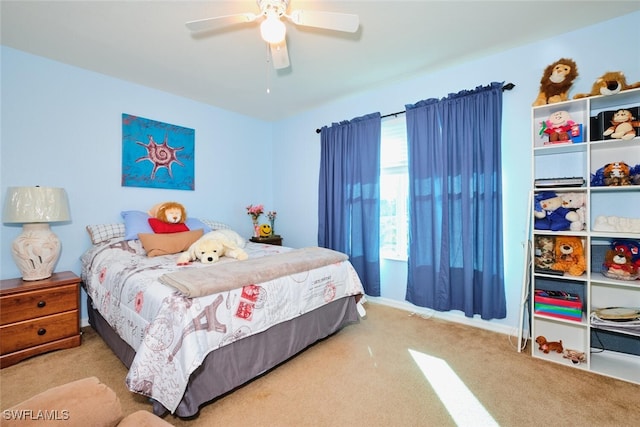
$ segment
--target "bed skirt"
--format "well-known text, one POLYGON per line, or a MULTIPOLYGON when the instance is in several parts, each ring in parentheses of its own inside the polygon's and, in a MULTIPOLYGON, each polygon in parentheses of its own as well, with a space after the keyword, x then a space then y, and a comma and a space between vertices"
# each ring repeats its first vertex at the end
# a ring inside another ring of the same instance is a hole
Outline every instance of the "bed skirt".
MULTIPOLYGON (((200 406, 229 392, 282 363, 316 342, 327 337, 348 325, 359 322, 356 304, 356 295, 339 299, 296 318, 276 325, 260 333, 252 335, 212 351, 205 359, 202 365, 192 373, 184 395, 174 414, 182 418, 194 417, 198 414, 200 406)), ((87 305, 90 324, 125 365, 130 368, 136 352, 117 335, 96 309, 88 296, 87 305)), ((161 417, 169 411, 158 402, 153 403, 153 412, 161 417)))

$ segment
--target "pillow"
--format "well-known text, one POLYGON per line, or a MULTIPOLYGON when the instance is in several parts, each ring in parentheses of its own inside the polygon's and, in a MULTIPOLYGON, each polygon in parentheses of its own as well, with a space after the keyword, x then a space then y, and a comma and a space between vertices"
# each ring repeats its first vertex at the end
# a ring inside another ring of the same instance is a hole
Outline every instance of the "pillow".
MULTIPOLYGON (((154 232, 148 220, 151 218, 146 212, 138 211, 124 211, 120 212, 125 224, 125 240, 131 240, 138 239, 138 235, 141 233, 152 233, 154 232)), ((189 230, 203 229, 204 233, 211 231, 211 228, 196 218, 188 218, 185 222, 189 230)))
POLYGON ((171 233, 189 231, 189 227, 184 223, 168 223, 156 218, 150 217, 148 221, 154 233, 171 233))
POLYGON ((148 257, 152 257, 164 255, 174 254, 186 251, 190 246, 204 234, 202 229, 194 230, 175 233, 156 234, 154 233, 140 233, 138 236, 146 252, 148 257))
POLYGON ((94 245, 116 238, 121 238, 125 236, 125 225, 121 223, 116 223, 112 224, 105 224, 89 225, 85 227, 90 236, 91 240, 94 245))
POLYGON ((120 212, 125 224, 125 240, 131 240, 138 239, 138 234, 143 233, 154 233, 148 221, 150 217, 146 212, 138 211, 124 211, 120 212))
POLYGON ((213 230, 224 229, 231 229, 231 227, 224 223, 216 221, 204 219, 203 218, 202 223, 203 223, 211 229, 209 231, 213 230))
POLYGON ((203 222, 196 218, 187 218, 186 222, 185 223, 189 229, 190 230, 202 229, 204 233, 206 233, 213 230, 212 229, 212 228, 203 222))
POLYGON ((9 417, 3 416, 2 426, 27 426, 62 425, 66 427, 105 426, 115 426, 124 417, 120 401, 114 391, 95 377, 89 377, 50 388, 2 412, 16 416, 9 417), (48 422, 47 413, 50 415, 57 414, 56 418, 48 422))

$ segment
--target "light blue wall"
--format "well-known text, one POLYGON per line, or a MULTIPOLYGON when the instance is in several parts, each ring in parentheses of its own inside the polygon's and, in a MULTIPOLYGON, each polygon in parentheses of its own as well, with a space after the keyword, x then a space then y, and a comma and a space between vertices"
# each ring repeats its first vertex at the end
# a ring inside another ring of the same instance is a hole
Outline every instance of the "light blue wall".
MULTIPOLYGON (((504 95, 503 158, 505 226, 505 257, 508 310, 508 319, 491 322, 493 327, 516 328, 519 314, 528 189, 531 174, 530 135, 530 107, 537 94, 540 77, 545 66, 564 55, 577 61, 580 75, 570 93, 588 92, 594 80, 608 70, 623 70, 630 82, 640 81, 640 52, 628 43, 615 43, 611 40, 638 40, 639 12, 552 39, 464 63, 410 80, 395 82, 276 123, 268 123, 144 87, 2 47, 2 100, 0 162, 2 202, 8 186, 40 185, 65 187, 70 197, 72 220, 69 224, 54 225, 53 229, 63 242, 63 251, 57 270, 81 271, 78 258, 90 243, 84 228, 89 223, 116 222, 122 209, 147 209, 156 202, 175 199, 186 205, 190 215, 224 221, 247 236, 250 232, 250 223, 243 208, 250 203, 262 203, 278 212, 276 227, 288 246, 298 247, 316 244, 318 171, 320 150, 318 127, 376 111, 383 114, 403 110, 405 104, 497 81, 513 82, 517 87, 504 95), (196 129, 196 190, 192 192, 121 187, 121 113, 127 113, 196 129)), ((394 263, 383 263, 383 297, 400 305, 404 299, 405 266, 394 263)), ((20 276, 8 249, 21 228, 2 224, 0 243, 0 279, 20 276)))
MULTIPOLYGON (((79 256, 91 245, 84 227, 89 224, 120 222, 120 211, 129 209, 146 210, 160 201, 175 200, 185 204, 190 216, 214 219, 227 223, 249 237, 252 225, 244 208, 249 204, 263 203, 270 210, 272 205, 273 170, 271 162, 263 158, 272 152, 271 124, 179 97, 21 52, 2 46, 2 116, 0 162, 1 193, 3 206, 7 187, 34 185, 64 187, 69 195, 72 220, 67 224, 54 224, 52 228, 62 241, 62 254, 56 271, 70 270, 80 274, 79 256), (195 129, 195 191, 148 189, 121 186, 121 116, 122 112, 195 129)), ((21 226, 3 224, 1 230, 0 254, 2 279, 21 276, 10 254, 11 241, 20 233, 21 226)))
MULTIPOLYGON (((439 71, 401 82, 391 82, 386 86, 340 100, 313 111, 274 124, 274 145, 278 154, 274 159, 274 171, 290 170, 294 179, 288 180, 284 174, 274 175, 274 202, 283 213, 280 229, 292 245, 299 246, 316 243, 318 169, 320 137, 315 132, 316 128, 376 111, 385 114, 404 110, 404 105, 428 98, 445 96, 449 93, 486 84, 492 81, 514 82, 516 88, 504 94, 503 123, 503 182, 504 198, 505 278, 507 290, 508 318, 487 324, 478 318, 471 321, 479 325, 510 332, 517 328, 519 318, 523 268, 523 255, 527 214, 527 200, 531 176, 531 105, 537 95, 542 72, 547 65, 562 57, 574 58, 578 66, 579 76, 569 94, 589 92, 592 84, 599 76, 610 70, 624 71, 629 83, 640 81, 640 49, 632 47, 640 38, 640 11, 601 24, 501 53, 467 62, 439 71), (616 43, 615 40, 627 40, 627 43, 616 43)), ((403 304, 406 287, 406 264, 393 261, 384 261, 382 275, 382 296, 387 302, 403 304)), ((449 313, 458 320, 465 321, 461 313, 449 313)))

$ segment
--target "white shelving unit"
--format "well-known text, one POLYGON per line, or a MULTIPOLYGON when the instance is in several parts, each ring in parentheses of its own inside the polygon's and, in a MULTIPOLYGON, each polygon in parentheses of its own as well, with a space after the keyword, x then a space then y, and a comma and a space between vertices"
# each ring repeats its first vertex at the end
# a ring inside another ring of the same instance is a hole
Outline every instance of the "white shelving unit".
MULTIPOLYGON (((532 194, 548 190, 561 194, 571 192, 583 193, 586 201, 585 226, 581 231, 549 231, 535 229, 533 213, 531 213, 531 242, 535 245, 536 236, 578 236, 583 244, 587 266, 584 274, 576 277, 565 274, 561 276, 536 272, 533 267, 530 272, 529 293, 531 312, 532 356, 578 369, 589 371, 631 382, 640 384, 640 328, 625 327, 622 323, 600 328, 591 322, 592 312, 597 309, 611 307, 640 307, 640 280, 615 280, 601 274, 604 255, 612 241, 618 239, 630 239, 640 242, 640 233, 628 231, 594 231, 594 221, 599 216, 613 216, 629 218, 640 218, 640 185, 612 186, 591 186, 591 176, 608 163, 623 161, 632 167, 640 164, 640 135, 631 140, 609 139, 602 135, 602 127, 592 119, 605 112, 640 107, 640 88, 613 95, 591 97, 532 108, 532 194), (559 290, 580 295, 582 302, 582 320, 566 320, 534 312, 534 295, 536 289, 559 290), (548 139, 540 135, 541 123, 548 119, 551 114, 561 110, 568 111, 573 121, 582 125, 582 142, 544 145, 548 139), (587 360, 577 364, 557 353, 542 353, 535 342, 535 337, 543 335, 550 341, 562 340, 564 348, 584 352, 587 360), (537 188, 533 182, 538 178, 583 177, 585 182, 582 187, 537 188)), ((534 266, 535 250, 532 250, 530 263, 534 266)))

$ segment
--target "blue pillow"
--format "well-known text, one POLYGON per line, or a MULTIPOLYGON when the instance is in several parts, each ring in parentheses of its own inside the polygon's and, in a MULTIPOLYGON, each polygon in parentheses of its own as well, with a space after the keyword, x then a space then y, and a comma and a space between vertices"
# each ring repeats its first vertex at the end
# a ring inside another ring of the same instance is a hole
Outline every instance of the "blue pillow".
POLYGON ((131 240, 138 239, 138 233, 154 233, 148 221, 149 216, 146 212, 138 211, 124 211, 120 212, 125 224, 125 240, 131 240))
MULTIPOLYGON (((122 211, 121 214, 125 224, 125 240, 131 240, 138 239, 138 233, 154 233, 148 221, 150 217, 147 212, 137 211, 122 211)), ((212 230, 211 228, 196 218, 188 218, 185 222, 190 231, 191 230, 203 229, 203 233, 207 233, 212 230)))

